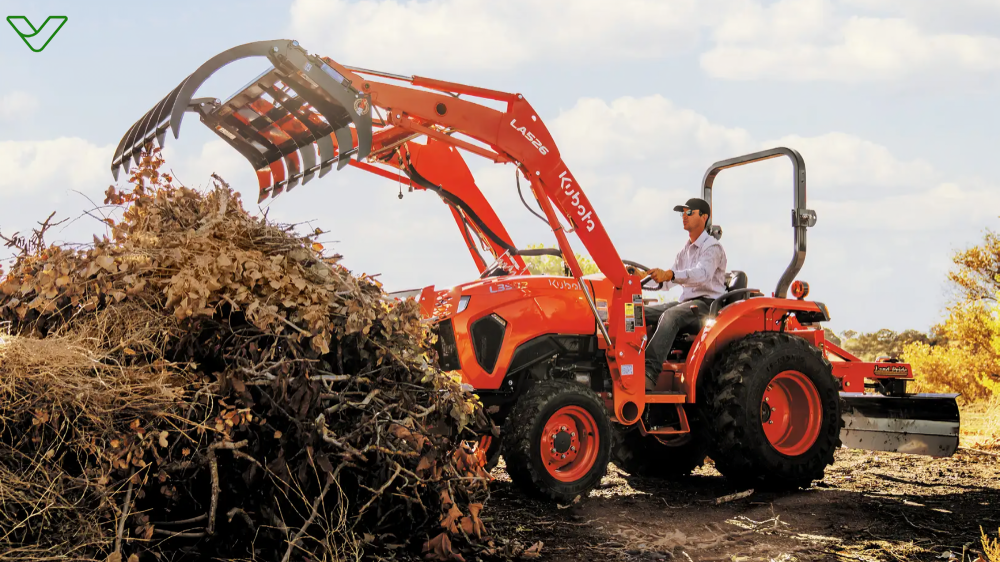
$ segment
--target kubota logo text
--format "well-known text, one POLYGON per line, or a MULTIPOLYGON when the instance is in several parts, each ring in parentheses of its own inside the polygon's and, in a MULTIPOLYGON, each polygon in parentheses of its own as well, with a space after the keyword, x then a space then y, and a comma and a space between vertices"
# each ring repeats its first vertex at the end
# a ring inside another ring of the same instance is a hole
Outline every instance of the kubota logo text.
POLYGON ((44 50, 62 27, 68 20, 68 16, 50 16, 37 28, 24 16, 8 16, 7 20, 31 51, 38 53, 44 50))
POLYGON ((592 213, 581 202, 579 189, 574 187, 572 178, 567 175, 569 171, 563 171, 559 176, 561 183, 560 187, 562 188, 565 194, 571 198, 570 202, 572 206, 576 208, 580 220, 586 222, 588 232, 592 232, 595 227, 595 222, 591 219, 592 213))
POLYGON ((521 133, 533 146, 537 148, 542 155, 546 155, 548 153, 549 149, 541 144, 541 139, 539 139, 529 132, 525 126, 518 127, 516 124, 516 119, 512 119, 511 126, 521 133))

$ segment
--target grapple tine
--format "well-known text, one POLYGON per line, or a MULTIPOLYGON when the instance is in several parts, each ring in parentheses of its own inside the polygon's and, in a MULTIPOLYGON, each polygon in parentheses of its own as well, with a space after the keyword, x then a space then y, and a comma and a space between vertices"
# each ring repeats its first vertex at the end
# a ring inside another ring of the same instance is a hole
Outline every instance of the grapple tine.
POLYGON ((143 147, 153 142, 161 148, 165 145, 166 129, 170 128, 177 139, 184 112, 191 111, 199 114, 202 122, 250 161, 258 175, 261 200, 312 180, 317 174, 321 177, 331 168, 336 158, 338 170, 345 167, 352 155, 359 159, 366 157, 371 151, 372 119, 370 98, 321 58, 306 53, 295 41, 274 40, 249 43, 232 48, 211 58, 183 80, 130 128, 119 144, 112 160, 112 172, 117 180, 121 168, 130 169, 132 160, 138 165, 143 147), (224 102, 211 98, 193 98, 200 86, 217 71, 232 62, 249 57, 265 57, 274 65, 224 102), (334 141, 341 150, 334 151, 334 141))
POLYGON ((346 127, 335 130, 334 133, 337 139, 338 147, 338 156, 337 167, 338 171, 347 165, 353 148, 353 139, 350 129, 346 127))
POLYGON ((120 167, 124 165, 126 173, 128 172, 128 158, 124 157, 123 150, 128 138, 131 137, 135 129, 139 126, 141 119, 134 123, 122 138, 114 154, 111 167, 114 178, 117 182, 120 167))
POLYGON ((316 152, 314 147, 314 143, 310 143, 299 148, 299 152, 301 156, 303 173, 302 180, 302 185, 307 184, 315 176, 316 158, 316 152))
POLYGON ((935 456, 950 456, 957 450, 959 442, 960 413, 956 401, 957 394, 918 394, 902 396, 886 396, 874 394, 841 393, 841 405, 845 424, 841 432, 841 441, 846 447, 869 450, 876 450, 935 456))
POLYGON ((269 166, 256 170, 259 184, 259 191, 258 204, 262 203, 269 195, 272 183, 271 182, 271 174, 269 166))
POLYGON ((286 190, 290 191, 298 184, 300 176, 300 162, 298 153, 297 151, 289 154, 284 158, 286 168, 288 175, 286 190))
POLYGON ((321 178, 329 172, 331 168, 331 164, 334 157, 334 149, 332 136, 328 135, 321 138, 316 143, 319 150, 320 166, 319 177, 321 178))
POLYGON ((270 167, 272 176, 273 186, 271 193, 272 198, 278 195, 284 191, 286 179, 286 170, 282 158, 270 163, 270 167))

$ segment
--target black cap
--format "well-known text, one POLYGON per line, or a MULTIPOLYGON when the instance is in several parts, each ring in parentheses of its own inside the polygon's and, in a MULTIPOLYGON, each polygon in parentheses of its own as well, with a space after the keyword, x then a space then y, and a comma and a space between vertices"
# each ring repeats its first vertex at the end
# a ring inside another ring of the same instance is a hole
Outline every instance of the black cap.
POLYGON ((673 210, 679 212, 688 209, 698 210, 703 215, 710 215, 710 206, 704 199, 698 198, 691 198, 683 205, 676 205, 673 210))

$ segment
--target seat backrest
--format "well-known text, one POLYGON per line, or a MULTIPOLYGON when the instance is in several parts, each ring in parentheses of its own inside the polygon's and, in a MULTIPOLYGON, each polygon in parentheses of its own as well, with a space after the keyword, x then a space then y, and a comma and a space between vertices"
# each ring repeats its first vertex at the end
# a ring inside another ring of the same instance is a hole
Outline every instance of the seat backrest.
POLYGON ((733 290, 747 288, 748 281, 747 276, 743 271, 733 270, 725 274, 725 283, 727 291, 731 291, 733 290))

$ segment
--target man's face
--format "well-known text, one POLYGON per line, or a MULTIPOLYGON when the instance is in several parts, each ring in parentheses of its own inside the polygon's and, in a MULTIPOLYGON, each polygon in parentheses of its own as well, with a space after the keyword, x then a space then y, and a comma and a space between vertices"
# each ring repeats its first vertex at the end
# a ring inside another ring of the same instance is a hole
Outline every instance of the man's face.
POLYGON ((696 231, 699 229, 703 230, 708 217, 701 214, 699 210, 685 209, 681 213, 683 228, 689 232, 696 231))

